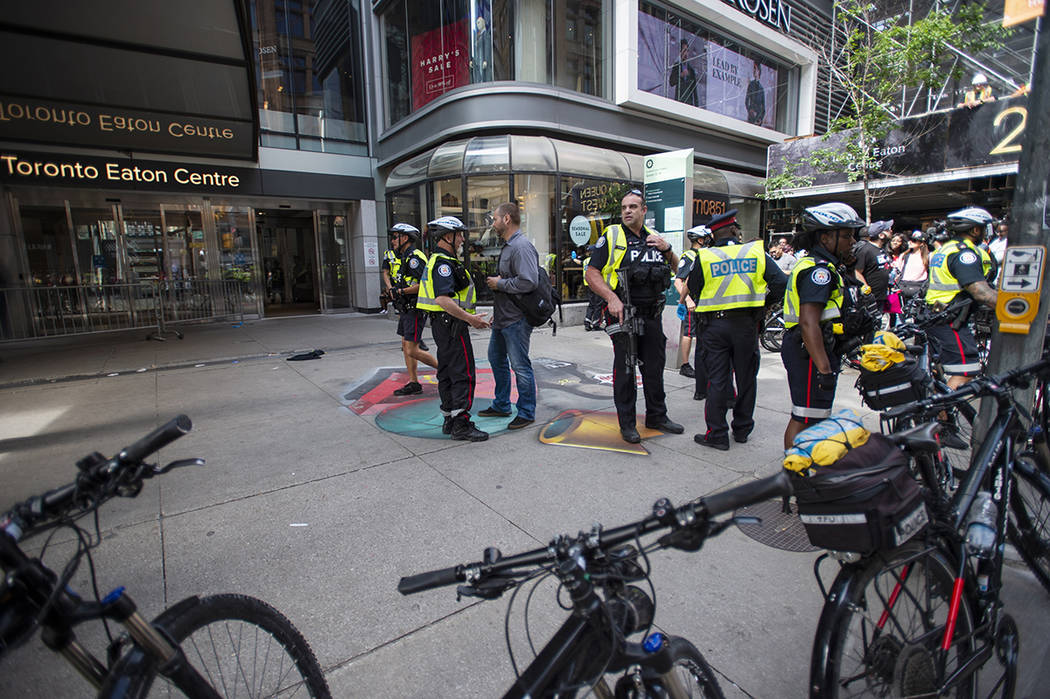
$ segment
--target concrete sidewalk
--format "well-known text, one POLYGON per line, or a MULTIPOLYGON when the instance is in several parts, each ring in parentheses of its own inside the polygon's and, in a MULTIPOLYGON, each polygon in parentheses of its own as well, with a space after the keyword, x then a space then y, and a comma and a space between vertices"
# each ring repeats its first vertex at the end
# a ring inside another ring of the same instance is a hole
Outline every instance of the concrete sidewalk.
MULTIPOLYGON (((361 395, 380 375, 398 376, 401 354, 393 320, 384 316, 315 316, 185 328, 186 339, 147 343, 141 333, 0 350, 0 507, 71 480, 76 459, 93 450, 111 453, 180 411, 194 419, 194 432, 163 450, 160 461, 199 455, 209 460, 205 469, 179 470, 148 483, 138 498, 114 500, 102 510, 103 543, 95 553, 101 591, 124 584, 148 617, 188 595, 238 591, 265 599, 289 616, 313 644, 336 697, 484 697, 502 694, 514 678, 502 635, 509 600, 457 602, 452 588, 403 597, 395 591, 400 576, 479 559, 488 545, 509 554, 543 545, 556 533, 574 533, 598 521, 610 527, 644 516, 659 496, 677 503, 780 469, 781 439, 790 404, 779 356, 763 353, 755 431, 751 440, 724 453, 696 446, 691 436, 702 428, 702 403, 692 401, 692 382, 669 370, 665 375, 670 417, 686 425, 686 434, 645 438, 646 455, 630 455, 540 442, 545 423, 567 411, 612 412, 611 387, 601 381, 612 370, 609 338, 577 327, 535 331, 531 353, 544 377, 535 424, 517 432, 496 428, 490 441, 474 445, 383 430, 381 415, 361 410, 361 395), (318 361, 288 362, 288 355, 317 348, 327 351, 318 361)), ((812 574, 813 553, 792 553, 762 546, 733 528, 695 554, 665 552, 652 557, 659 627, 692 640, 714 666, 728 696, 806 697, 811 643, 822 601, 812 574)), ((1025 569, 1009 569, 1008 604, 1022 627, 1022 696, 1040 696, 1050 681, 1043 659, 1050 648, 1050 599, 1025 569)), ((84 697, 87 686, 36 640, 5 659, 0 696, 84 697)), ((551 586, 536 592, 527 611, 533 638, 543 639, 561 617, 551 586)), ((510 614, 514 652, 520 668, 530 656, 524 634, 523 594, 510 614)), ((60 569, 71 540, 66 533, 51 546, 45 561, 60 569)), ((842 376, 838 405, 861 409, 850 376, 842 376)), ((471 332, 480 370, 485 363, 487 332, 471 332)), ((99 635, 86 628, 82 636, 97 648, 99 635)), ((485 408, 491 396, 479 391, 475 407, 485 408)), ((90 590, 83 569, 75 587, 90 590)), ((433 399, 435 386, 427 380, 424 397, 433 399)))

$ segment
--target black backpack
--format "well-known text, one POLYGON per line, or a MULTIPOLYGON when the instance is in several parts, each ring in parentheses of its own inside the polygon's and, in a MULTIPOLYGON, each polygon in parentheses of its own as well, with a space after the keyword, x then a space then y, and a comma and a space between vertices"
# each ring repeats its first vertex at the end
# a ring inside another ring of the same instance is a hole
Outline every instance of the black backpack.
POLYGON ((552 322, 556 335, 557 323, 552 319, 554 312, 561 306, 561 294, 554 286, 543 266, 538 266, 538 274, 536 288, 526 294, 510 294, 511 299, 523 314, 527 322, 533 327, 539 327, 552 322))

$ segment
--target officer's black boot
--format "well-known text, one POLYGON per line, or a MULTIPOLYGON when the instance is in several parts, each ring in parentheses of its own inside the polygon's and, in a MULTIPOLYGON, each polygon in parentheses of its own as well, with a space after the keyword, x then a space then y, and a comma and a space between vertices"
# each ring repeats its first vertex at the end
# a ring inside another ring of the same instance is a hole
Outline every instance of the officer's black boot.
POLYGON ((450 416, 445 416, 443 422, 442 433, 446 435, 451 435, 452 431, 452 424, 453 418, 450 416))
POLYGON ((488 440, 489 434, 477 428, 465 413, 452 418, 451 437, 454 440, 477 442, 488 440))

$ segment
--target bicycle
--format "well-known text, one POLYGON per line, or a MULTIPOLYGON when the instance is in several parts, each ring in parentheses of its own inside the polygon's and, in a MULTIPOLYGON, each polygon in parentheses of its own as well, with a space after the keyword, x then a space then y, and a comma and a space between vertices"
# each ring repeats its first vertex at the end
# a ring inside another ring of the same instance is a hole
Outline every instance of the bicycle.
MULTIPOLYGON (((403 596, 461 582, 456 594, 489 600, 498 598, 509 589, 553 576, 570 596, 572 613, 520 674, 507 636, 508 649, 517 678, 504 697, 572 697, 580 690, 591 690, 599 697, 701 696, 719 698, 723 695, 716 678, 700 651, 686 639, 652 631, 655 610, 654 593, 628 583, 650 579, 649 552, 669 548, 697 552, 705 542, 739 521, 756 522, 755 517, 714 520, 717 516, 748 504, 791 493, 791 484, 783 471, 774 476, 702 498, 675 509, 665 497, 655 502, 650 516, 608 531, 596 524, 590 531, 555 537, 546 547, 504 558, 496 548, 487 549, 483 560, 402 578, 397 589, 403 596), (643 546, 640 537, 662 530, 670 530, 656 541, 643 546), (611 691, 604 675, 623 672, 611 691), (628 636, 645 633, 643 643, 627 641, 628 636)), ((508 620, 514 600, 513 595, 507 610, 508 620)))
POLYGON ((955 491, 945 488, 935 468, 934 456, 939 450, 937 421, 923 423, 890 437, 913 458, 930 518, 925 532, 900 548, 864 556, 856 554, 838 555, 841 568, 830 588, 824 589, 818 569, 830 554, 819 556, 813 570, 826 600, 817 627, 811 664, 811 697, 870 696, 973 696, 981 687, 978 673, 994 655, 1001 669, 992 678, 992 692, 1011 697, 1016 683, 1018 642, 1017 624, 1004 611, 999 597, 1006 540, 1011 542, 1045 585, 1050 571, 1044 559, 1050 547, 1050 478, 1040 471, 1028 448, 1027 412, 1014 398, 1012 389, 1026 385, 1032 375, 1050 376, 1050 359, 1045 359, 997 377, 979 377, 957 390, 886 410, 888 418, 936 416, 940 411, 971 398, 993 398, 998 412, 961 483, 955 491))
POLYGON ((161 613, 152 623, 144 618, 122 586, 103 596, 99 594, 91 552, 102 541, 97 510, 112 497, 137 497, 145 480, 181 467, 205 464, 202 459, 181 459, 162 467, 145 462, 150 455, 189 432, 193 423, 181 414, 108 459, 95 451, 77 462, 78 474, 74 482, 23 501, 0 517, 0 564, 5 574, 0 586, 0 658, 32 637, 39 628, 45 645, 70 663, 97 691, 97 696, 123 698, 168 695, 173 689, 189 697, 219 698, 237 695, 330 698, 324 675, 307 641, 285 616, 266 603, 244 595, 230 594, 186 598, 161 613), (22 551, 18 542, 30 535, 65 527, 74 530, 78 549, 59 575, 22 551), (77 640, 74 627, 90 621, 102 621, 108 640, 104 663, 77 640), (68 586, 81 561, 86 558, 89 565, 94 599, 85 600, 68 586), (94 515, 94 534, 74 522, 87 515, 94 515), (126 630, 114 639, 108 621, 119 622, 126 630))
POLYGON ((785 328, 783 316, 783 303, 776 303, 769 307, 766 313, 760 335, 760 342, 763 348, 770 352, 779 353, 781 350, 785 328))

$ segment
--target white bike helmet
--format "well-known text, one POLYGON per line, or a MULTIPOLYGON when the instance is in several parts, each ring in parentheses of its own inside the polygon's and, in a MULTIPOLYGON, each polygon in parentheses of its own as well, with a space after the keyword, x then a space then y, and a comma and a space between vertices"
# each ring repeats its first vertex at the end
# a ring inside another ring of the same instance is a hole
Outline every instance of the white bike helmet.
POLYGON ((416 227, 406 223, 396 223, 389 230, 389 234, 392 235, 398 234, 407 236, 414 241, 418 241, 420 237, 420 232, 416 227))
POLYGON ((968 207, 949 214, 946 219, 946 227, 953 232, 967 232, 976 227, 980 227, 984 229, 990 224, 994 222, 994 219, 989 212, 982 208, 978 207, 968 207))
POLYGON ((839 202, 832 202, 805 209, 803 216, 803 229, 807 232, 837 230, 843 228, 861 229, 866 225, 851 206, 839 202))
POLYGON ((707 226, 700 225, 692 228, 687 231, 687 236, 689 240, 693 242, 708 239, 713 239, 713 234, 707 226))
POLYGON ((439 238, 445 234, 451 232, 461 231, 465 232, 469 229, 457 218, 452 216, 444 216, 427 223, 428 233, 435 238, 439 238))

